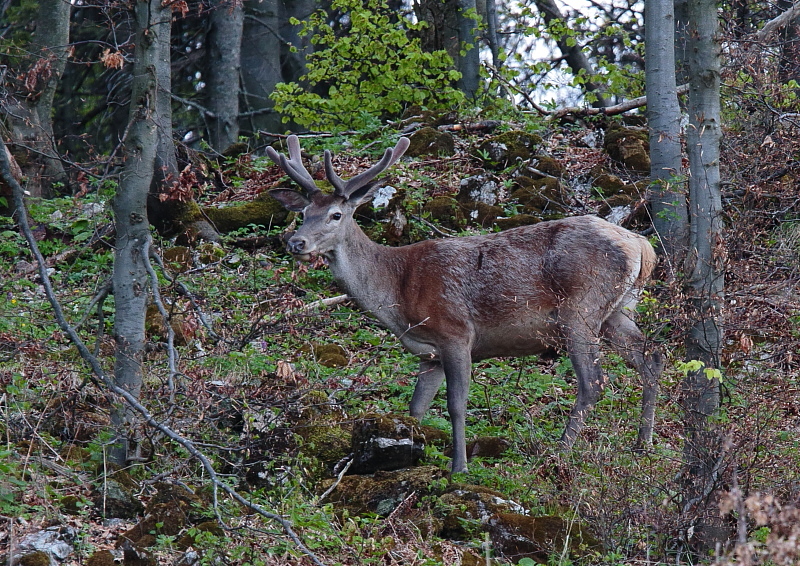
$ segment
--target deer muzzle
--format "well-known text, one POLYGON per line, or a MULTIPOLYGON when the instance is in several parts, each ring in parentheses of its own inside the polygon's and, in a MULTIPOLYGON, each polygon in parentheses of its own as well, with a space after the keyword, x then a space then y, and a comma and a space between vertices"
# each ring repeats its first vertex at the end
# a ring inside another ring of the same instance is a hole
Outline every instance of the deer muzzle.
POLYGON ((287 251, 293 255, 298 259, 308 261, 311 256, 307 251, 308 245, 307 240, 303 237, 295 234, 287 241, 286 245, 287 251))

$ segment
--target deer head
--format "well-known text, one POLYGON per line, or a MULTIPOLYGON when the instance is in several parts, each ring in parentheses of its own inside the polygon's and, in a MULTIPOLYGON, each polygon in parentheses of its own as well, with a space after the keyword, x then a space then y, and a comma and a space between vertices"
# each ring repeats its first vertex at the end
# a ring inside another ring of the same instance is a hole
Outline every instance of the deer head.
POLYGON ((266 154, 277 164, 304 190, 305 194, 289 189, 272 189, 269 194, 289 210, 302 213, 304 222, 287 243, 287 250, 298 258, 307 260, 313 254, 329 255, 346 237, 345 232, 354 221, 353 215, 358 206, 371 199, 378 187, 371 181, 380 173, 400 159, 410 144, 408 138, 401 138, 394 148, 387 149, 382 159, 367 170, 346 181, 342 180, 333 170, 331 151, 325 150, 324 156, 326 176, 335 189, 330 196, 320 190, 303 164, 298 138, 293 135, 288 138, 289 158, 269 147, 266 154))

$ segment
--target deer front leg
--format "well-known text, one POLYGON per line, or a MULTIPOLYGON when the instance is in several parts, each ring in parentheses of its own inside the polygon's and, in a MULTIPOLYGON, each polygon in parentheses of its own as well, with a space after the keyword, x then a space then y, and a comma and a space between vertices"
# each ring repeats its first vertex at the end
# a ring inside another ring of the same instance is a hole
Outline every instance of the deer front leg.
POLYGON ((571 449, 585 422, 586 417, 600 398, 604 385, 604 379, 599 358, 599 344, 596 338, 572 336, 568 340, 569 355, 577 378, 578 386, 576 401, 571 411, 568 423, 560 441, 565 450, 571 449))
POLYGON ((410 404, 410 415, 421 421, 432 403, 445 377, 444 369, 439 360, 423 360, 420 364, 418 378, 410 404))
POLYGON ((452 473, 467 471, 465 424, 467 401, 471 375, 471 355, 469 351, 459 348, 453 348, 448 350, 441 350, 441 362, 446 379, 447 391, 447 405, 453 433, 453 440, 452 473))

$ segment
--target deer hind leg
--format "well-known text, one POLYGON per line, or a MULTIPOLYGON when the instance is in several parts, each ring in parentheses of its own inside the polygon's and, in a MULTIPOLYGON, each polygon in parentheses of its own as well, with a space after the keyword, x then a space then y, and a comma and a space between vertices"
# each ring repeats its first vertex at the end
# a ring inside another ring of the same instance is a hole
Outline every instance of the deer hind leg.
POLYGON ((410 404, 410 415, 420 420, 423 418, 431 405, 439 389, 445 378, 444 369, 439 360, 423 360, 420 364, 418 377, 414 392, 410 404))
POLYGON ((636 448, 641 449, 652 444, 652 438, 660 374, 663 369, 663 362, 661 354, 654 342, 648 342, 629 314, 623 311, 617 311, 604 321, 601 331, 603 337, 616 352, 635 368, 641 377, 643 385, 642 406, 642 418, 637 441, 636 448))
POLYGON ((599 399, 605 384, 599 357, 599 338, 586 328, 577 329, 566 324, 567 347, 578 382, 577 398, 573 407, 565 430, 560 441, 564 449, 570 449, 584 425, 587 416, 599 399))

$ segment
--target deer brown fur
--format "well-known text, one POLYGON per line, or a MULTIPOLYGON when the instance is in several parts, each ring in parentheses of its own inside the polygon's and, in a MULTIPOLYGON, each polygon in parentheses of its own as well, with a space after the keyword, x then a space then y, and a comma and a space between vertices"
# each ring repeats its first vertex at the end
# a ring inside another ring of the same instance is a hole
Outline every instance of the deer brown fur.
POLYGON ((657 392, 662 365, 660 353, 647 341, 632 319, 638 297, 657 260, 652 247, 645 238, 593 216, 572 217, 487 235, 430 240, 402 247, 385 247, 371 241, 352 219, 357 207, 371 199, 378 187, 368 182, 401 157, 409 142, 404 138, 373 167, 345 183, 333 171, 330 153, 325 153, 326 174, 336 189, 329 195, 320 191, 302 164, 297 137, 289 137, 289 159, 269 148, 269 154, 308 194, 277 188, 270 193, 288 209, 303 213, 304 223, 288 241, 286 249, 301 259, 316 253, 327 258, 335 281, 365 310, 372 313, 421 359, 419 376, 410 406, 411 416, 421 419, 430 406, 442 382, 446 380, 448 410, 453 428, 453 472, 467 469, 465 417, 472 362, 491 357, 534 355, 556 345, 567 349, 578 380, 577 398, 560 442, 570 449, 606 384, 600 365, 600 343, 603 339, 637 369, 643 380, 643 409, 637 444, 641 446, 651 443, 657 392))

